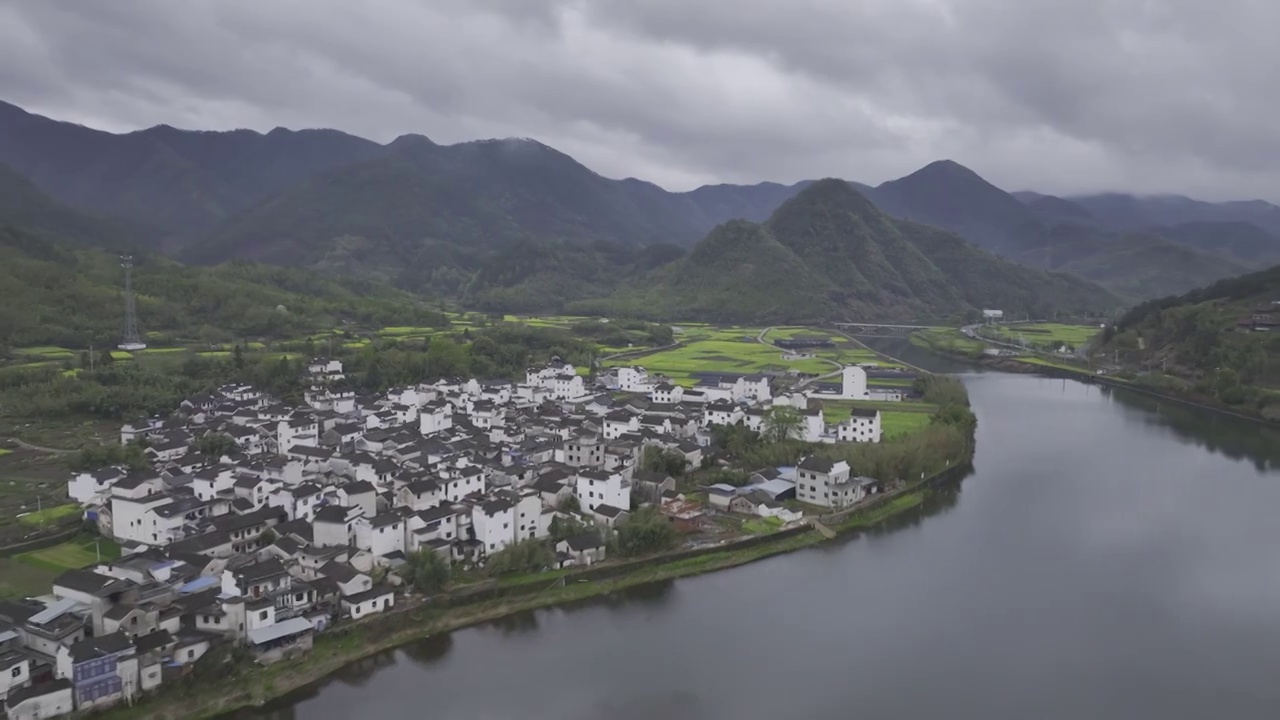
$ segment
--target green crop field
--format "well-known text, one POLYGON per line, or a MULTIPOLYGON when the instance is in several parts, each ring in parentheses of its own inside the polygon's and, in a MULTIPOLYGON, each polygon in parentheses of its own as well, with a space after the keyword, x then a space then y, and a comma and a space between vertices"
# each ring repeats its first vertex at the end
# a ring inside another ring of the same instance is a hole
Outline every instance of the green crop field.
POLYGON ((605 362, 607 366, 638 365, 689 387, 696 383, 691 374, 702 372, 721 372, 745 374, 794 371, 812 375, 823 375, 837 370, 840 364, 876 364, 882 367, 898 367, 846 338, 822 329, 794 327, 774 328, 764 334, 765 343, 758 341, 765 328, 735 326, 681 325, 675 336, 682 346, 635 358, 622 358, 605 362), (832 347, 816 348, 810 352, 816 357, 790 360, 783 359, 785 350, 772 345, 767 341, 797 336, 829 337, 833 343, 832 347))
POLYGON ((62 571, 45 567, 35 566, 21 561, 16 557, 0 558, 0 599, 19 598, 28 596, 49 594, 53 579, 62 571))
POLYGON ((1027 364, 1060 369, 1083 373, 1089 373, 1089 369, 1082 364, 1072 364, 1064 359, 1060 361, 1050 360, 1045 358, 1029 356, 1013 358, 1018 362, 1027 364))
POLYGON ((75 356, 75 351, 70 349, 56 346, 32 346, 34 347, 18 348, 13 350, 14 354, 26 356, 37 356, 47 358, 67 358, 75 356))
POLYGON ((21 516, 19 520, 22 524, 36 527, 55 522, 65 517, 79 515, 81 511, 79 506, 74 503, 61 505, 47 508, 21 516))
POLYGON ((16 555, 16 559, 25 564, 60 572, 64 570, 81 568, 98 563, 100 553, 102 561, 114 560, 120 556, 119 547, 111 540, 104 538, 98 540, 80 538, 57 545, 16 555))
POLYGON ((438 328, 428 327, 398 326, 393 326, 389 327, 384 327, 377 333, 384 337, 427 337, 444 331, 438 328))
POLYGON ((928 426, 933 418, 930 413, 915 412, 887 411, 882 413, 881 419, 882 435, 884 439, 892 438, 911 433, 928 426))
POLYGON ((1040 323, 1003 326, 995 326, 996 337, 1006 341, 1018 342, 1021 338, 1032 344, 1042 344, 1050 342, 1059 343, 1078 347, 1086 343, 1102 330, 1096 325, 1073 325, 1053 323, 1040 323))

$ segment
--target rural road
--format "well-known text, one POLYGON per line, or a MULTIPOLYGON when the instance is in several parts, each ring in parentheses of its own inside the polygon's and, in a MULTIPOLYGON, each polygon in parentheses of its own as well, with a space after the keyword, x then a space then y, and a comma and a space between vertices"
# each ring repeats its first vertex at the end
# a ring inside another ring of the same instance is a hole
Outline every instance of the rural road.
POLYGON ((76 450, 66 449, 52 448, 31 444, 17 438, 5 438, 20 448, 33 451, 54 454, 66 454, 78 452, 76 450))

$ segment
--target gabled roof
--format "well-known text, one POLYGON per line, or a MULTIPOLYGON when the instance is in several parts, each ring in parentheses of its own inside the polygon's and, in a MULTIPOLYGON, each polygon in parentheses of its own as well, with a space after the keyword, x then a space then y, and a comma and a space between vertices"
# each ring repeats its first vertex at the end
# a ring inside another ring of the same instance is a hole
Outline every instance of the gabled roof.
POLYGON ((59 586, 75 591, 102 597, 122 591, 131 586, 131 582, 108 576, 84 569, 75 569, 65 571, 56 577, 52 583, 55 587, 59 586))
POLYGON ((606 504, 601 504, 596 506, 593 512, 608 518, 615 518, 628 511, 606 504))
POLYGON ((581 534, 569 537, 565 540, 571 549, 578 551, 582 551, 596 548, 603 547, 605 543, 599 534, 595 532, 586 532, 581 534))
POLYGON ((71 694, 72 686, 71 680, 63 678, 46 683, 10 690, 5 700, 5 707, 12 710, 28 700, 64 691, 71 694))
POLYGON ((804 470, 825 473, 831 473, 835 463, 828 459, 815 456, 807 456, 800 461, 797 467, 804 470))
POLYGON ((347 515, 350 508, 338 505, 327 505, 316 512, 315 519, 316 522, 338 523, 345 523, 347 519, 347 515))
POLYGON ((331 560, 319 568, 318 572, 324 576, 330 578, 339 583, 344 584, 355 579, 361 574, 355 569, 348 564, 331 560))
POLYGON ((90 637, 73 644, 68 649, 74 662, 80 662, 134 650, 134 646, 127 635, 122 632, 117 632, 97 637, 90 637))

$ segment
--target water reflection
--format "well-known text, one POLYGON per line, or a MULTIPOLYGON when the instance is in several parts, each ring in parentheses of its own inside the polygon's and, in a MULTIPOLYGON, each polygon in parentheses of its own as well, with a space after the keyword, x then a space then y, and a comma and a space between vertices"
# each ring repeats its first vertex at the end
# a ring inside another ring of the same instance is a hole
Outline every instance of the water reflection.
POLYGON ((408 643, 399 649, 402 653, 415 664, 426 667, 443 660, 453 647, 454 639, 452 633, 443 633, 408 643))
POLYGON ((1103 387, 1103 394, 1130 411, 1131 416, 1138 418, 1145 424, 1170 429, 1181 441, 1239 460, 1249 460, 1260 472, 1280 464, 1280 429, 1217 413, 1207 411, 1133 392, 1103 387))
POLYGON ((1251 464, 1274 456, 1273 437, 1259 428, 1073 382, 990 373, 967 376, 979 420, 977 471, 968 479, 933 488, 918 507, 861 542, 836 543, 719 573, 645 586, 569 606, 527 613, 498 622, 409 645, 392 668, 383 656, 352 670, 356 681, 327 682, 250 717, 289 718, 344 720, 350 717, 553 720, 680 718, 735 720, 742 718, 923 717, 1129 720, 1135 718, 1271 717, 1280 700, 1273 669, 1280 656, 1280 574, 1272 570, 1280 533, 1272 508, 1280 504, 1280 484, 1256 472, 1251 464))
POLYGON ((570 614, 582 611, 603 608, 613 611, 622 611, 638 609, 654 609, 661 608, 673 598, 676 585, 675 581, 668 579, 631 587, 559 606, 558 609, 570 614))

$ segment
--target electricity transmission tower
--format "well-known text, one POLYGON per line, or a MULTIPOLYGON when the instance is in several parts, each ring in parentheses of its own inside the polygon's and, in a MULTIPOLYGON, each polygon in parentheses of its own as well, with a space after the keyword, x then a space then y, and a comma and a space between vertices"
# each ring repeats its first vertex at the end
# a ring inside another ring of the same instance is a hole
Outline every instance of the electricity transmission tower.
POLYGON ((146 348, 146 344, 141 340, 137 326, 136 311, 136 302, 132 284, 133 257, 125 255, 121 257, 121 265, 124 269, 125 275, 125 331, 123 340, 118 347, 123 350, 130 351, 140 350, 146 348))

